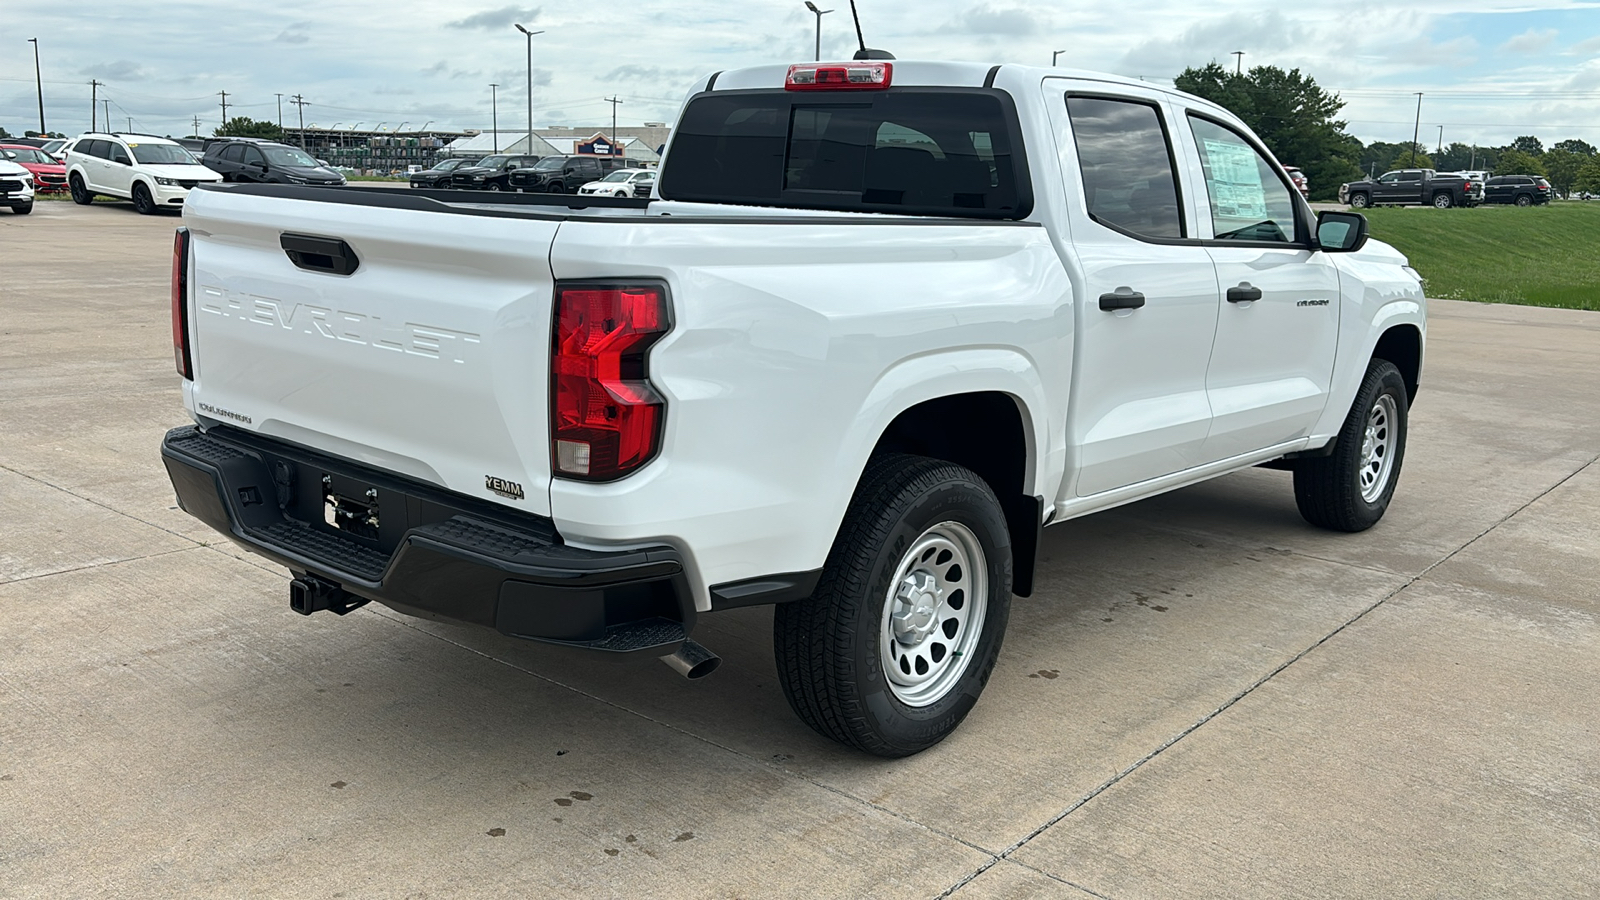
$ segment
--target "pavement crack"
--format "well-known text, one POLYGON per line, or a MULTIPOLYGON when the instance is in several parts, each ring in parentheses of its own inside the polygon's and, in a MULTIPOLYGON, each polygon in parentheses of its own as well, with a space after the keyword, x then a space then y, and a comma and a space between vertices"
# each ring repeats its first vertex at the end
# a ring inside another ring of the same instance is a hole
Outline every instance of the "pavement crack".
POLYGON ((123 517, 127 518, 190 542, 198 546, 204 546, 202 542, 182 533, 111 506, 98 500, 57 484, 0 463, 0 469, 41 485, 54 489, 123 517))
POLYGON ((181 553, 187 553, 201 548, 197 546, 176 548, 142 555, 119 558, 24 576, 0 581, 0 586, 19 584, 30 581, 112 566, 116 566, 181 553))
POLYGON ((1586 462, 1413 576, 1296 654, 1275 667, 1244 689, 1136 761, 1088 792, 940 894, 934 900, 943 900, 1003 860, 1013 862, 1010 857, 1033 840, 1209 722, 1216 718, 1274 678, 1452 559, 1568 482, 1600 462, 1600 453, 1586 462))

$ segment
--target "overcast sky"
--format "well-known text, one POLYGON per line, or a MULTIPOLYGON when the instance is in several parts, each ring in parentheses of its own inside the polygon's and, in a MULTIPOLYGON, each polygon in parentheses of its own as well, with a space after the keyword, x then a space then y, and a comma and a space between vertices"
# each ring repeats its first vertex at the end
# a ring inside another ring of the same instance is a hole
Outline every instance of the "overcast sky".
MULTIPOLYGON (((638 0, 505 6, 501 0, 425 3, 404 0, 65 2, 14 0, 0 17, 0 125, 17 134, 38 124, 31 37, 40 38, 47 127, 71 135, 89 127, 90 79, 99 79, 115 125, 152 133, 189 134, 197 114, 207 135, 220 118, 218 91, 229 91, 230 114, 277 120, 277 93, 304 95, 306 125, 487 128, 491 122, 489 82, 499 82, 499 127, 507 131, 526 125, 526 44, 514 21, 546 32, 533 38, 534 118, 536 126, 610 123, 608 96, 621 97, 620 124, 671 120, 691 80, 719 69, 811 59, 814 19, 801 0, 638 0)), ((1000 0, 988 4, 941 0, 858 0, 869 44, 901 57, 1047 65, 1057 49, 1063 65, 1166 81, 1189 65, 1234 64, 1233 50, 1245 51, 1244 63, 1299 68, 1344 98, 1351 132, 1366 142, 1410 139, 1417 91, 1424 91, 1421 140, 1429 146, 1443 140, 1496 145, 1531 132, 1548 143, 1575 136, 1600 146, 1600 0, 1413 0, 1409 2, 1277 3, 1250 0, 1205 4, 1172 0, 1000 0)), ((823 27, 824 57, 846 58, 855 47, 847 0, 833 0, 823 27)), ((286 95, 282 121, 298 121, 286 95)))

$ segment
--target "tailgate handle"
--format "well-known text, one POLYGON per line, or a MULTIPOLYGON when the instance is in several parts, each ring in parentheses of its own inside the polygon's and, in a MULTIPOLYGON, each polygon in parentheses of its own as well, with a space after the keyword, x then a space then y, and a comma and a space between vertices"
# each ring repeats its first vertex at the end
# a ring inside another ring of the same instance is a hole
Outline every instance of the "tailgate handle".
POLYGON ((352 248, 342 239, 288 233, 280 235, 280 245, 294 265, 305 270, 346 276, 351 274, 359 267, 359 261, 352 248))

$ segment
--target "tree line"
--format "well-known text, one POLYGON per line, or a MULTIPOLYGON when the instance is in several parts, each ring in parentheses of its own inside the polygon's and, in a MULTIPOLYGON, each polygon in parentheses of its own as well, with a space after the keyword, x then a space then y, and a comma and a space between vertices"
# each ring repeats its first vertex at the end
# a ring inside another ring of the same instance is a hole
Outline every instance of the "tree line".
POLYGON ((1431 154, 1421 145, 1413 142, 1364 144, 1347 131, 1347 122, 1335 118, 1346 103, 1297 69, 1287 71, 1274 66, 1256 66, 1245 72, 1229 71, 1215 61, 1201 68, 1189 67, 1174 80, 1177 88, 1226 107, 1248 125, 1283 164, 1298 166, 1309 179, 1313 200, 1333 199, 1340 184, 1398 168, 1428 168, 1444 171, 1490 171, 1498 175, 1523 174, 1547 177, 1556 191, 1564 195, 1575 191, 1600 192, 1600 156, 1595 147, 1580 139, 1565 139, 1546 149, 1537 136, 1521 136, 1503 147, 1477 147, 1457 141, 1431 154))

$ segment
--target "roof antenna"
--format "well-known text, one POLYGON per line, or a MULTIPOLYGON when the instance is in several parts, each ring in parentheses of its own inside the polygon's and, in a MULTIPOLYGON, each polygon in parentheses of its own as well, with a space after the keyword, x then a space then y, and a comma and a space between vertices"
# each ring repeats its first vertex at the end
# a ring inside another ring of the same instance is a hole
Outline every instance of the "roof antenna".
POLYGON ((853 60, 892 60, 896 58, 887 51, 868 48, 865 44, 855 0, 850 0, 852 14, 857 32, 860 49, 853 54, 853 60))

